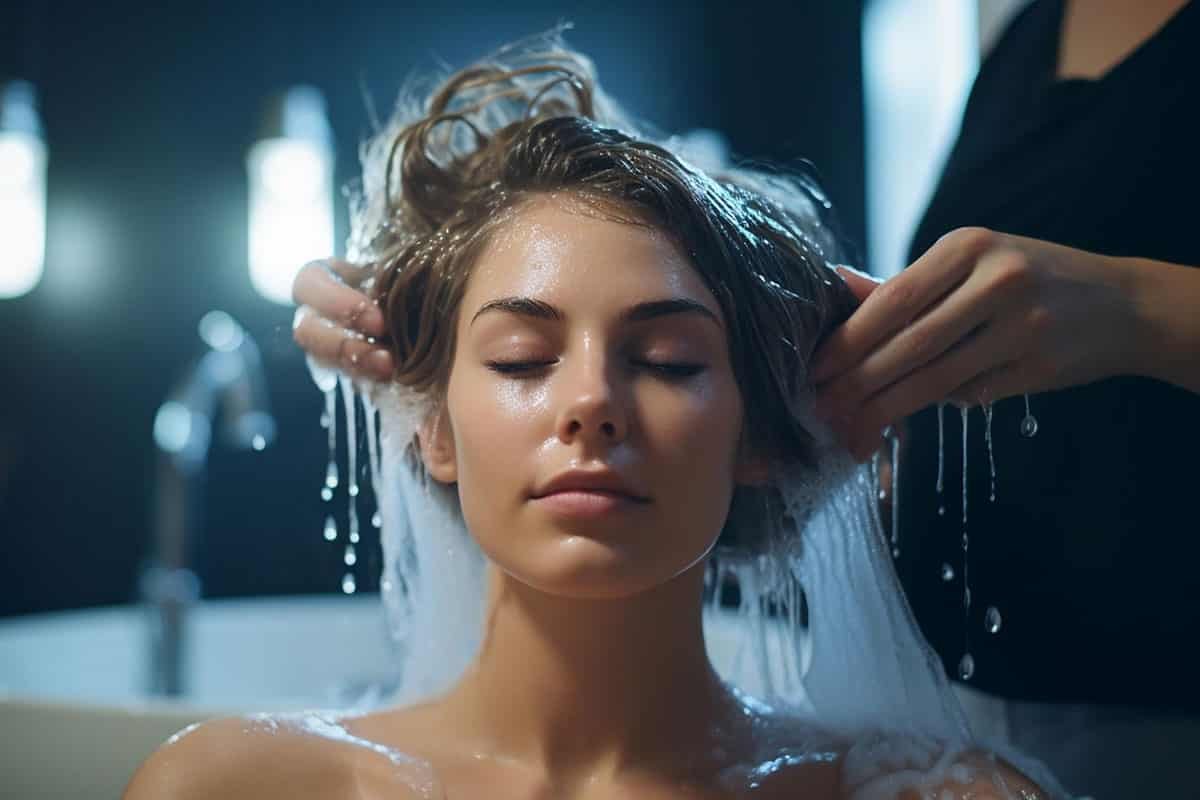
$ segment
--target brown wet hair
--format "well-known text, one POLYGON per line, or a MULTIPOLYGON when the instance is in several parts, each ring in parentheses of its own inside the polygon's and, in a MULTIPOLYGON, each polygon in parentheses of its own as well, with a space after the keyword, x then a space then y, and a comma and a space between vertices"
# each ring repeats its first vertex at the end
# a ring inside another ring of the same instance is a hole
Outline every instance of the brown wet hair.
POLYGON ((454 353, 457 315, 473 265, 494 232, 535 198, 568 195, 589 209, 626 223, 650 226, 674 238, 718 302, 726 322, 731 363, 746 409, 743 442, 770 463, 812 464, 815 442, 803 423, 808 361, 818 342, 853 310, 857 301, 830 265, 841 258, 825 217, 827 205, 811 180, 759 170, 737 169, 701 170, 650 137, 638 136, 598 88, 587 59, 546 38, 531 51, 511 48, 446 78, 419 108, 410 102, 364 150, 364 183, 356 223, 361 257, 373 266, 372 292, 384 312, 396 368, 393 379, 428 396, 435 407, 444 396, 454 353))

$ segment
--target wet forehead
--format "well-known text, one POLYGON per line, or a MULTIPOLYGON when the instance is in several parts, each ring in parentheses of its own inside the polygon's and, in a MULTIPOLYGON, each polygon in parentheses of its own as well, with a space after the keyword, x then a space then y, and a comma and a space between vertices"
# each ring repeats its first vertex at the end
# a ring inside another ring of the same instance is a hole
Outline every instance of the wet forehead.
POLYGON ((613 220, 579 202, 549 196, 520 211, 498 230, 480 257, 467 288, 464 309, 469 317, 480 305, 501 296, 521 296, 541 299, 562 307, 569 317, 574 312, 599 312, 605 309, 617 310, 648 299, 683 297, 698 301, 719 315, 719 307, 692 264, 668 235, 647 226, 613 220))

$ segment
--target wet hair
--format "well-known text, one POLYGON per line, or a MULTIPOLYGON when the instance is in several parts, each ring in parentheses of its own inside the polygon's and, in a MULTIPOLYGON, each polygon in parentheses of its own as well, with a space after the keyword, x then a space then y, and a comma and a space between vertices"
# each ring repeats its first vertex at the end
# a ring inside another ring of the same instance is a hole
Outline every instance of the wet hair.
POLYGON ((444 396, 454 353, 457 316, 471 270, 493 233, 533 200, 553 196, 583 201, 585 207, 627 223, 650 226, 669 236, 688 257, 719 305, 726 323, 732 367, 746 408, 743 443, 771 464, 812 464, 815 442, 804 423, 808 401, 808 360, 819 341, 851 312, 856 302, 842 279, 829 266, 843 260, 828 218, 829 205, 810 178, 774 171, 713 165, 704 170, 681 153, 681 141, 641 133, 599 89, 590 61, 564 46, 557 32, 516 44, 452 75, 426 94, 411 84, 391 121, 363 147, 363 185, 354 200, 350 258, 373 266, 370 288, 383 310, 396 365, 394 380, 429 397, 435 408, 444 396))

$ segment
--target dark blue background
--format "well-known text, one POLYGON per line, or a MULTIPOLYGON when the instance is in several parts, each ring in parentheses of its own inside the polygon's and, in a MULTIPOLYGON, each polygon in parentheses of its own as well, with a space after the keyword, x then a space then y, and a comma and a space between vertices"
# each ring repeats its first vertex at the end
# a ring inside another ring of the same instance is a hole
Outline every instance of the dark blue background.
MULTIPOLYGON (((246 325, 261 347, 280 439, 264 453, 212 451, 198 566, 209 596, 339 591, 341 549, 321 539, 324 436, 317 423, 322 402, 290 337, 291 310, 260 299, 250 285, 246 265, 246 158, 269 96, 295 83, 311 83, 325 92, 337 144, 337 183, 356 177, 356 145, 369 129, 363 88, 386 113, 405 75, 444 62, 456 67, 508 41, 572 20, 568 42, 594 58, 603 84, 633 112, 671 131, 710 126, 724 131, 737 155, 787 163, 803 157, 815 163, 853 244, 865 241, 859 2, 828 0, 820 3, 656 6, 623 0, 600 4, 528 2, 441 2, 430 6, 344 2, 288 5, 252 0, 207 4, 32 2, 0 4, 0 78, 23 77, 36 83, 49 153, 46 276, 32 293, 0 305, 0 615, 132 600, 138 568, 150 541, 154 456, 151 429, 154 412, 187 362, 201 351, 195 323, 210 308, 225 309, 246 325)), ((375 587, 379 546, 369 526, 357 572, 361 589, 375 587)), ((338 241, 346 234, 344 199, 338 196, 338 241)), ((360 513, 368 519, 374 506, 365 494, 360 513)), ((344 492, 334 506, 344 525, 344 492)))

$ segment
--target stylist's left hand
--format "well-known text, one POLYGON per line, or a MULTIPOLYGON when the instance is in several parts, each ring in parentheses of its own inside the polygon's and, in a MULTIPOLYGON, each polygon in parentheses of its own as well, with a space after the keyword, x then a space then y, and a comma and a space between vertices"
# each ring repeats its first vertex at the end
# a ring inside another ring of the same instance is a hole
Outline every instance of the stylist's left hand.
POLYGON ((1140 344, 1135 276, 1126 260, 1102 256, 1038 240, 1002 234, 979 228, 962 228, 943 237, 905 271, 880 284, 856 274, 844 276, 863 304, 823 344, 814 357, 812 378, 817 387, 817 410, 859 461, 867 458, 878 448, 882 429, 933 403, 947 400, 963 405, 994 402, 1009 396, 1082 384, 1113 375, 1135 372, 1140 344))

